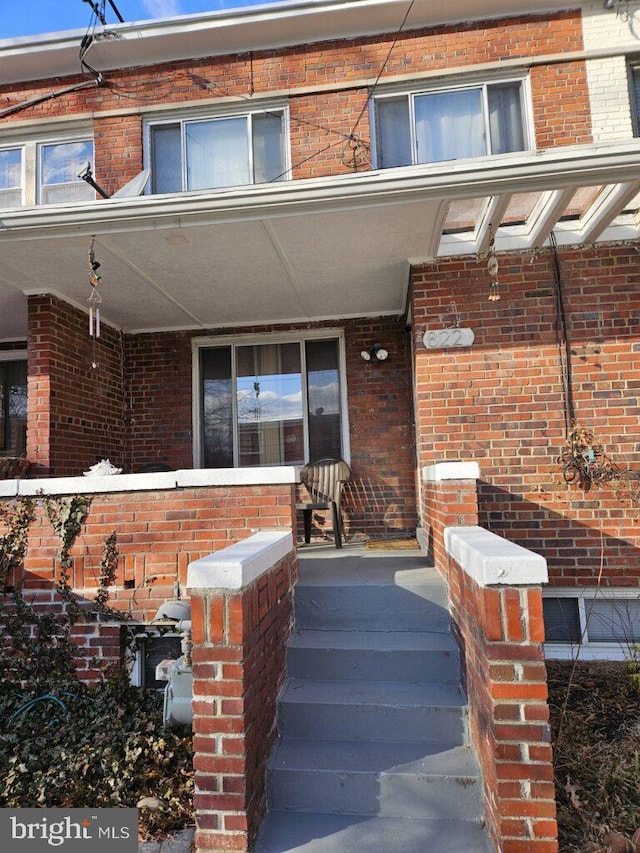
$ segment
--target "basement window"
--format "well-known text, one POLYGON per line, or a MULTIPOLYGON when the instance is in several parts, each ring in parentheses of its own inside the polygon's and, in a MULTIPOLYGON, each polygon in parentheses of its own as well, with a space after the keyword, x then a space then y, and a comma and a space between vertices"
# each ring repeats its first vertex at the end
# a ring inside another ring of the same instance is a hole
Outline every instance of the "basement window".
POLYGON ((640 641, 640 593, 636 590, 616 590, 615 595, 609 590, 584 590, 579 594, 550 589, 544 596, 543 603, 546 641, 545 650, 547 658, 563 658, 574 657, 579 649, 581 659, 625 659, 633 654, 636 646, 640 641))
POLYGON ((178 634, 161 633, 156 630, 149 629, 135 635, 135 651, 132 663, 131 681, 134 686, 150 689, 164 689, 166 681, 156 679, 156 667, 163 660, 177 660, 181 655, 181 638, 178 634))

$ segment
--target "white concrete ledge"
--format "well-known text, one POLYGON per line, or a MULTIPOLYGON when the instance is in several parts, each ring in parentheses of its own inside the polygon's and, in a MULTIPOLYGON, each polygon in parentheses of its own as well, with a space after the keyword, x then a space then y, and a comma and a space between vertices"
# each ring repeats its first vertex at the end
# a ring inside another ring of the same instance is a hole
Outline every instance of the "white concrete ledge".
POLYGON ((191 487, 201 487, 294 484, 299 481, 299 468, 295 466, 276 466, 270 467, 215 469, 188 469, 166 472, 49 478, 0 480, 0 497, 33 496, 38 494, 51 495, 90 494, 177 489, 191 487))
POLYGON ((271 467, 234 468, 216 469, 184 469, 176 472, 177 487, 191 486, 228 486, 251 485, 293 484, 299 481, 299 467, 291 466, 275 466, 271 467))
POLYGON ((444 530, 445 545, 447 552, 463 569, 469 576, 481 586, 504 585, 515 586, 544 584, 548 582, 547 562, 545 558, 515 543, 510 542, 486 529, 476 526, 467 527, 451 527, 444 530))
POLYGON ((188 567, 187 586, 188 590, 240 590, 254 581, 271 568, 294 549, 292 531, 274 530, 266 530, 254 533, 244 541, 227 547, 190 563, 188 567))
POLYGON ((451 480, 478 480, 480 476, 480 469, 477 462, 468 462, 459 461, 455 462, 442 462, 423 467, 423 482, 439 482, 451 480))

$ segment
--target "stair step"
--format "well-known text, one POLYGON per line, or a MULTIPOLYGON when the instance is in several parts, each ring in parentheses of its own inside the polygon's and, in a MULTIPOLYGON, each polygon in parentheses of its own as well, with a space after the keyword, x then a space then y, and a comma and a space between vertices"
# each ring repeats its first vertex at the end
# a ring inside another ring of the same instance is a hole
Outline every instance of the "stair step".
POLYGON ((467 734, 467 710, 462 692, 457 685, 423 683, 318 681, 289 678, 279 701, 279 730, 282 736, 302 739, 386 741, 409 741, 440 744, 442 748, 464 745, 467 734))
POLYGON ((389 568, 375 571, 371 562, 365 562, 368 572, 362 570, 357 577, 351 572, 347 578, 336 577, 332 572, 308 572, 297 582, 295 593, 296 626, 301 629, 391 631, 433 631, 443 633, 449 629, 450 622, 446 587, 435 571, 425 568, 394 571, 389 568))
POLYGON ((465 821, 347 816, 312 813, 285 813, 274 811, 267 814, 254 853, 379 853, 479 853, 491 853, 491 849, 485 832, 479 824, 465 821))
POLYGON ((299 630, 290 639, 287 656, 288 672, 291 677, 305 679, 336 680, 361 680, 460 683, 459 657, 457 647, 449 633, 425 632, 333 631, 299 630))
POLYGON ((289 810, 394 817, 479 820, 482 813, 478 766, 470 749, 462 747, 441 751, 438 747, 427 748, 424 743, 323 742, 284 739, 279 743, 270 761, 269 774, 270 808, 285 811, 289 810))

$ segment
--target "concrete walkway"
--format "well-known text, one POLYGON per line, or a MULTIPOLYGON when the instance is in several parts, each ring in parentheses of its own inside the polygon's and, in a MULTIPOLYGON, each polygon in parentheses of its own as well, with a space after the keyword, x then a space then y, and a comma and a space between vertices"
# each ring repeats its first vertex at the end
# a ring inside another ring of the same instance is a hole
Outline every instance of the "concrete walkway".
POLYGON ((193 843, 195 833, 194 829, 185 829, 172 834, 170 837, 161 841, 155 841, 141 842, 139 845, 139 853, 191 853, 194 849, 193 843))

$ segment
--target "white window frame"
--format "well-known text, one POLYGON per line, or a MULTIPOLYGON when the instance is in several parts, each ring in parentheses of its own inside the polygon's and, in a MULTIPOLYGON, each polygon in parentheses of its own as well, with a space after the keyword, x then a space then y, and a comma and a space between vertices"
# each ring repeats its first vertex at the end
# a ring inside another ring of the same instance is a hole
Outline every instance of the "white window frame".
MULTIPOLYGON (((201 395, 202 381, 200 367, 200 350, 235 345, 246 346, 270 344, 302 343, 312 340, 336 339, 338 343, 338 365, 340 384, 341 441, 343 459, 350 464, 350 459, 346 357, 344 330, 336 328, 321 329, 278 334, 269 333, 254 335, 225 335, 197 338, 192 341, 192 406, 194 468, 202 468, 204 458, 201 395)), ((307 422, 307 389, 305 380, 302 390, 303 397, 302 406, 304 421, 304 461, 309 462, 309 442, 307 422)), ((237 463, 238 445, 238 424, 236 414, 234 409, 233 422, 234 448, 234 468, 239 467, 237 463)), ((301 347, 303 376, 306 380, 306 364, 304 360, 305 347, 301 347)), ((232 358, 232 370, 235 377, 235 366, 232 358)))
POLYGON ((577 600, 579 625, 581 642, 573 643, 544 642, 544 649, 546 659, 572 660, 577 658, 584 661, 593 660, 628 660, 631 654, 625 648, 626 644, 615 640, 610 642, 590 641, 588 635, 588 616, 591 602, 595 600, 618 601, 640 600, 640 588, 629 588, 613 589, 609 587, 553 588, 544 588, 543 598, 560 598, 577 600))
MULTIPOLYGON (((4 144, 0 146, 0 151, 13 151, 18 150, 21 156, 20 177, 20 198, 21 196, 20 207, 25 205, 26 169, 25 145, 18 143, 14 143, 12 144, 4 144)), ((0 209, 12 209, 8 206, 6 207, 0 207, 0 209)))
POLYGON ((640 136, 640 122, 639 105, 640 97, 636 100, 636 87, 640 93, 640 60, 636 58, 628 63, 629 97, 633 130, 633 134, 636 138, 640 136))
MULTIPOLYGON (((373 160, 376 168, 380 168, 377 147, 377 114, 376 105, 378 101, 390 98, 407 97, 410 105, 409 116, 411 139, 412 165, 429 165, 428 162, 418 164, 414 103, 417 96, 448 93, 482 88, 482 95, 484 131, 488 146, 490 142, 488 99, 487 89, 491 86, 512 83, 520 85, 522 119, 525 147, 522 152, 510 152, 514 155, 521 154, 535 149, 535 139, 530 79, 527 73, 516 74, 498 75, 488 77, 471 76, 462 81, 447 83, 440 82, 427 85, 422 81, 412 86, 400 85, 385 87, 382 92, 373 94, 370 98, 370 112, 371 140, 373 160)), ((485 156, 496 156, 489 152, 485 156)))
MULTIPOLYGON (((185 126, 192 122, 214 121, 221 119, 248 117, 251 129, 248 134, 249 142, 253 143, 252 115, 277 112, 282 114, 283 152, 283 171, 278 180, 291 180, 290 123, 288 105, 282 101, 251 104, 250 108, 244 103, 237 105, 227 105, 226 109, 214 110, 210 107, 186 111, 182 108, 163 113, 161 117, 155 116, 146 120, 143 135, 143 153, 145 165, 153 171, 152 150, 151 138, 153 129, 165 125, 180 124, 181 144, 181 160, 182 192, 199 191, 187 189, 185 130, 185 126)), ((253 177, 253 145, 249 143, 249 170, 253 177)), ((153 194, 152 182, 149 182, 144 194, 153 194)), ((253 179, 249 184, 232 186, 257 186, 253 179)), ((216 189, 225 189, 225 187, 217 187, 216 189)))
MULTIPOLYGON (((91 142, 95 160, 95 142, 93 130, 84 125, 70 129, 59 129, 55 132, 49 127, 47 132, 43 131, 36 133, 23 130, 19 136, 17 132, 3 134, 0 140, 0 148, 4 150, 18 149, 22 151, 22 206, 41 205, 41 175, 41 148, 46 145, 67 144, 77 142, 91 142)), ((95 163, 91 163, 95 178, 95 163)))

